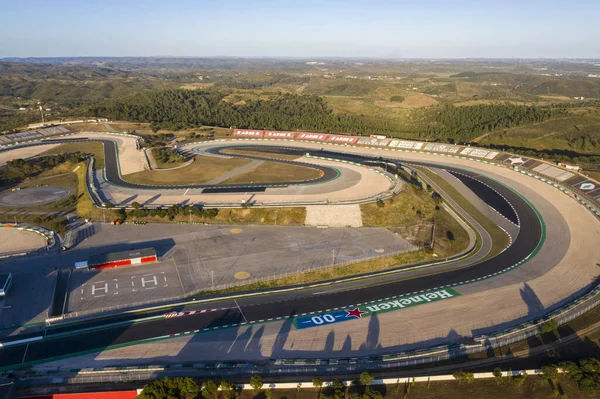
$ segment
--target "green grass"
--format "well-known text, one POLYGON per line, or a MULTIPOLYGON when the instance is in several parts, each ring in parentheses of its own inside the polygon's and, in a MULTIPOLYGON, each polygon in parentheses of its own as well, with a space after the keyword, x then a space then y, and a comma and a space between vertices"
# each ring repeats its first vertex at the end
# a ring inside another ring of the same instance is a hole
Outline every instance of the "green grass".
POLYGON ((508 245, 509 239, 506 233, 495 224, 491 220, 485 216, 461 194, 444 179, 432 172, 423 168, 417 167, 419 171, 428 177, 434 182, 448 195, 468 214, 487 231, 491 238, 492 242, 492 247, 490 252, 485 259, 487 259, 497 255, 508 245))
POLYGON ((431 220, 435 212, 435 204, 429 193, 424 190, 414 188, 411 184, 405 183, 401 192, 396 196, 391 199, 384 201, 384 207, 374 203, 360 205, 363 223, 364 226, 381 227, 386 227, 388 228, 424 220, 431 220))
POLYGON ((39 155, 53 155, 58 154, 73 153, 78 152, 84 154, 89 154, 96 160, 94 165, 95 169, 104 169, 104 149, 102 144, 97 142, 89 142, 87 143, 76 143, 62 144, 44 152, 39 155))
MULTIPOLYGON (((201 222, 215 224, 250 225, 303 225, 306 217, 306 209, 303 207, 267 208, 227 208, 219 209, 218 215, 214 218, 208 219, 198 216, 192 215, 191 219, 192 223, 201 222)), ((159 223, 165 223, 190 222, 190 216, 185 214, 179 214, 171 222, 167 218, 153 217, 149 216, 140 218, 133 217, 128 215, 127 221, 138 220, 159 223)))
POLYGON ((159 169, 165 169, 172 168, 183 165, 186 161, 182 156, 176 153, 172 150, 168 148, 164 148, 152 148, 151 152, 155 162, 159 169), (168 154, 168 158, 166 162, 163 162, 163 160, 160 156, 161 152, 165 152, 168 154))
POLYGON ((171 171, 157 171, 153 170, 147 171, 141 171, 123 176, 124 179, 133 183, 153 185, 161 185, 165 184, 170 185, 198 184, 207 182, 221 175, 251 162, 250 160, 237 158, 229 159, 213 157, 197 156, 190 165, 171 171))
POLYGON ((433 252, 440 257, 448 257, 459 253, 467 248, 470 242, 468 233, 464 229, 447 211, 442 208, 439 210, 435 211, 435 235, 433 252))
POLYGON ((277 159, 290 160, 296 160, 302 158, 297 155, 293 154, 286 154, 274 153, 267 151, 261 151, 258 149, 254 151, 252 150, 244 149, 224 148, 221 152, 225 154, 238 155, 247 155, 257 157, 277 159))
POLYGON ((272 162, 267 161, 245 172, 239 174, 228 179, 223 182, 224 184, 239 183, 269 183, 293 181, 313 180, 321 176, 322 172, 316 169, 301 166, 272 162))

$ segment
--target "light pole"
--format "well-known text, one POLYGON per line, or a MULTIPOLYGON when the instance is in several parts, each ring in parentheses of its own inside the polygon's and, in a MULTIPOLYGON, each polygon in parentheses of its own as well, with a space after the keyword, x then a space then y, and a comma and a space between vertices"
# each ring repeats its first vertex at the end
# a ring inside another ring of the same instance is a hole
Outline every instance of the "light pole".
POLYGON ((189 224, 191 224, 192 212, 191 208, 190 210, 189 208, 189 224))
POLYGON ((334 266, 335 258, 335 249, 332 249, 332 267, 334 266))
POLYGON ((210 271, 211 275, 211 290, 214 291, 214 271, 212 270, 210 271))

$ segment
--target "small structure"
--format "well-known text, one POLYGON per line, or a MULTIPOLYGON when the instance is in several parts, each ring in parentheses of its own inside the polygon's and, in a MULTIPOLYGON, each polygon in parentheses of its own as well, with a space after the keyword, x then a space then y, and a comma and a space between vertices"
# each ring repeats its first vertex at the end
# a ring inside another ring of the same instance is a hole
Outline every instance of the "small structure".
POLYGON ((118 252, 100 254, 91 256, 88 261, 88 269, 95 269, 133 265, 154 262, 158 260, 156 252, 153 248, 144 248, 140 249, 118 252))

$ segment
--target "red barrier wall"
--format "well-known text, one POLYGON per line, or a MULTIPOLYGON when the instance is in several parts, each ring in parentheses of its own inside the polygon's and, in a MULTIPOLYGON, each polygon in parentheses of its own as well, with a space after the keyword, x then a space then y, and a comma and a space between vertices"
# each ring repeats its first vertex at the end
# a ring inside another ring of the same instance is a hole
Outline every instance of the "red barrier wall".
POLYGON ((329 135, 327 134, 316 133, 302 132, 297 135, 296 139, 301 140, 323 141, 327 140, 327 139, 329 135))
POLYGON ((294 137, 294 133, 292 132, 278 131, 266 131, 264 135, 264 137, 269 138, 278 138, 293 139, 294 137))
POLYGON ((328 142, 353 144, 360 138, 355 136, 339 135, 332 135, 328 138, 328 142))
POLYGON ((124 260, 112 262, 91 266, 92 269, 98 269, 116 267, 122 266, 131 265, 131 259, 126 259, 128 260, 124 260))
POLYGON ((249 137, 262 137, 263 135, 263 131, 261 130, 251 130, 235 129, 233 133, 234 136, 249 137))

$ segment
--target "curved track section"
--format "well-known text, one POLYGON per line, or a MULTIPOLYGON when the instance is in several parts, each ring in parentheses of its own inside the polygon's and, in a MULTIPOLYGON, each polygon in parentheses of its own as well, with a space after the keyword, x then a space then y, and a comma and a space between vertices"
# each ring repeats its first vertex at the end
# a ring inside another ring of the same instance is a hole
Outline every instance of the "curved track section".
MULTIPOLYGON (((129 324, 107 327, 100 331, 68 331, 68 335, 50 334, 47 339, 29 343, 28 347, 17 345, 0 349, 0 366, 69 355, 78 352, 98 350, 110 346, 130 343, 161 336, 168 337, 187 331, 198 332, 271 320, 288 320, 299 314, 308 314, 353 306, 443 287, 465 287, 467 292, 470 287, 479 286, 485 293, 485 281, 494 281, 496 277, 521 266, 532 260, 541 248, 546 234, 544 222, 536 209, 524 198, 511 188, 492 177, 448 163, 430 160, 431 154, 420 159, 418 155, 409 155, 406 160, 411 163, 426 166, 442 167, 472 187, 474 192, 479 191, 480 198, 510 220, 515 220, 520 228, 511 246, 495 257, 472 264, 466 263, 458 267, 458 262, 451 268, 431 270, 427 269, 419 273, 406 273, 370 280, 368 285, 363 282, 350 281, 336 285, 334 289, 324 291, 319 288, 248 298, 237 302, 227 299, 215 300, 210 306, 221 310, 201 315, 151 321, 141 324, 129 324)), ((391 157, 371 154, 375 151, 353 147, 353 154, 346 151, 327 151, 298 143, 294 146, 264 146, 267 151, 278 151, 295 154, 310 152, 326 158, 355 162, 378 161, 403 162, 402 156, 391 157)), ((535 315, 539 310, 531 305, 531 290, 526 283, 520 294, 531 308, 530 314, 535 315)), ((512 284, 522 284, 535 276, 516 273, 512 284)), ((569 252, 565 256, 567 265, 577 263, 580 254, 569 252)), ((577 228, 571 225, 573 238, 582 240, 583 236, 577 228)), ((210 151, 219 152, 221 147, 233 148, 237 145, 216 145, 210 151)), ((558 203, 575 207, 565 195, 558 203)), ((106 166, 118 174, 116 162, 106 166)), ((543 211, 550 215, 554 212, 550 206, 543 211)), ((552 276, 554 269, 547 269, 542 272, 552 276)), ((576 282, 572 287, 581 290, 581 282, 576 282)), ((577 208, 574 213, 580 215, 585 211, 577 208)), ((112 156, 116 160, 116 149, 112 156)), ((251 145, 253 150, 260 147, 251 145)))
MULTIPOLYGON (((311 292, 300 291, 276 296, 259 297, 244 304, 243 308, 234 309, 229 300, 215 303, 211 306, 227 309, 204 317, 188 317, 115 327, 96 332, 89 332, 76 336, 67 336, 31 343, 26 355, 22 351, 22 347, 3 348, 2 365, 9 364, 21 356, 25 356, 25 361, 44 359, 152 338, 161 335, 178 333, 182 331, 210 329, 251 321, 285 318, 296 315, 350 306, 386 298, 391 298, 437 288, 455 286, 495 276, 517 266, 534 253, 541 244, 543 236, 543 223, 533 208, 520 196, 505 186, 484 176, 477 176, 478 180, 498 193, 512 206, 521 221, 521 230, 517 238, 509 248, 496 257, 452 270, 407 279, 403 276, 387 277, 387 282, 372 286, 340 285, 334 292, 318 295, 311 292)), ((117 156, 114 144, 104 143, 108 153, 107 172, 110 180, 119 178, 116 161, 117 156)), ((335 159, 362 163, 375 159, 367 156, 355 156, 329 151, 320 151, 322 156, 335 159)), ((288 153, 305 152, 300 149, 282 149, 272 146, 269 151, 284 151, 288 153)), ((470 172, 453 168, 446 168, 453 172, 468 175, 470 172)), ((218 154, 222 149, 217 147, 211 150, 218 154)))

